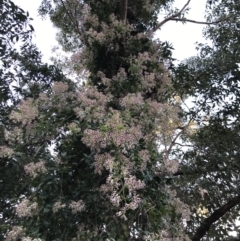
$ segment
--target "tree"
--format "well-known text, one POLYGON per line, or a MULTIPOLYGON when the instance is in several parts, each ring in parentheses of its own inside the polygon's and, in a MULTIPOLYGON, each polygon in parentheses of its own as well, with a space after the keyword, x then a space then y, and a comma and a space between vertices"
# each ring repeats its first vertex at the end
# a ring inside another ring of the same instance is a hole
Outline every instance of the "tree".
POLYGON ((0 239, 2 240, 6 232, 9 231, 12 225, 18 223, 18 221, 15 216, 15 204, 20 195, 24 195, 28 192, 30 187, 24 175, 24 163, 19 156, 21 148, 25 150, 26 155, 29 154, 29 141, 32 145, 31 140, 24 140, 21 146, 15 144, 20 141, 22 130, 18 124, 9 119, 9 115, 24 98, 37 98, 40 93, 51 87, 51 82, 56 79, 64 80, 63 76, 60 71, 53 66, 49 66, 41 63, 41 55, 35 46, 31 43, 31 39, 33 28, 29 22, 30 20, 29 15, 11 1, 7 0, 5 1, 0 1, 1 24, 0 29, 0 54, 1 58, 0 63, 0 211, 0 239))
MULTIPOLYGON (((75 52, 70 62, 71 68, 79 73, 84 69, 88 70, 89 75, 84 84, 76 86, 69 82, 58 82, 39 94, 38 98, 26 98, 18 104, 16 109, 11 112, 9 118, 20 126, 24 137, 16 144, 18 157, 24 164, 24 177, 29 183, 28 192, 21 193, 17 199, 15 226, 6 235, 7 239, 40 240, 167 240, 198 240, 204 236, 212 224, 237 205, 239 201, 238 195, 230 199, 227 186, 219 185, 220 179, 237 189, 237 167, 232 180, 223 169, 226 161, 229 157, 228 148, 223 149, 222 140, 232 150, 231 158, 237 158, 238 153, 234 149, 234 142, 226 142, 224 137, 229 136, 228 140, 239 140, 233 125, 225 125, 214 115, 206 121, 207 125, 200 119, 199 110, 203 113, 209 109, 206 102, 199 101, 193 109, 186 113, 176 95, 183 99, 194 94, 204 93, 207 101, 221 92, 215 90, 209 93, 209 82, 213 88, 217 78, 223 76, 222 67, 216 70, 208 66, 212 58, 197 58, 175 67, 171 62, 171 49, 168 44, 159 42, 152 38, 155 31, 168 21, 193 22, 184 17, 190 0, 179 10, 172 10, 172 1, 142 1, 114 1, 53 1, 44 0, 40 12, 50 15, 52 20, 60 30, 59 39, 65 50, 75 52), (162 8, 170 13, 163 21, 159 22, 157 17, 162 8), (206 220, 198 211, 201 207, 213 212, 206 220), (221 200, 212 197, 216 187, 220 190, 221 200), (177 147, 189 143, 193 147, 185 151, 177 147), (53 143, 54 154, 49 149, 49 143, 53 143), (191 126, 199 121, 196 131, 191 126), (179 136, 182 136, 182 143, 176 143, 179 136), (221 160, 216 167, 216 157, 221 160), (22 148, 27 142, 27 148, 22 148), (210 196, 212 202, 207 202, 210 196)), ((230 10, 236 9, 230 4, 229 10, 231 17, 227 16, 215 16, 207 21, 215 24, 219 27, 232 21, 232 16, 238 15, 230 10)), ((221 6, 226 8, 227 0, 213 5, 209 2, 209 6, 216 6, 216 13, 222 14, 221 6)), ((209 53, 210 47, 202 46, 201 53, 209 53)), ((223 229, 218 229, 214 237, 219 238, 223 229)), ((215 28, 210 27, 207 33, 214 32, 215 28)), ((217 54, 221 54, 223 50, 214 50, 217 54)), ((227 61, 223 56, 222 61, 227 61)))
MULTIPOLYGON (((141 11, 139 17, 145 21, 143 25, 135 15, 138 9, 133 9, 128 22, 121 18, 118 12, 118 6, 107 3, 102 6, 92 6, 93 12, 89 10, 87 4, 78 3, 80 8, 86 12, 82 38, 84 45, 82 53, 90 57, 83 59, 91 74, 87 84, 74 92, 70 92, 65 84, 55 84, 52 92, 42 95, 32 104, 39 108, 35 112, 29 98, 21 103, 19 107, 23 114, 24 109, 32 110, 19 116, 15 110, 11 113, 10 118, 20 123, 26 130, 26 137, 31 136, 34 140, 32 150, 38 150, 31 155, 31 162, 25 165, 25 171, 35 179, 31 182, 33 193, 26 195, 15 211, 20 218, 26 217, 23 225, 26 229, 26 235, 43 238, 47 240, 57 239, 86 238, 97 240, 113 239, 118 240, 134 239, 141 240, 145 236, 166 228, 168 221, 171 217, 165 216, 165 223, 161 220, 164 213, 171 213, 174 205, 167 202, 170 192, 164 184, 165 180, 164 176, 176 168, 177 162, 171 159, 168 166, 156 166, 164 159, 166 163, 168 157, 158 153, 156 132, 160 126, 167 131, 171 132, 172 127, 168 127, 168 119, 177 120, 177 107, 171 106, 166 103, 165 91, 170 87, 166 69, 159 60, 161 52, 161 45, 147 36, 141 36, 143 32, 147 30, 147 25, 154 25, 157 19, 151 19, 148 8, 141 11), (37 139, 45 136, 55 141, 56 145, 56 152, 61 159, 60 163, 42 148, 36 149, 37 139), (108 38, 94 38, 99 28, 108 38), (101 13, 95 27, 91 22, 97 17, 96 13, 101 13), (99 8, 108 7, 109 12, 101 12, 99 8), (109 48, 109 42, 116 45, 113 49, 109 48), (158 169, 163 171, 161 175, 157 175, 158 169), (79 224, 79 219, 85 221, 79 224), (34 217, 34 212, 39 213, 34 217)), ((181 216, 181 211, 187 217, 187 208, 178 211, 172 218, 176 219, 181 216)), ((22 152, 22 158, 27 159, 26 153, 22 152)), ((153 5, 156 9, 156 16, 158 7, 153 5)), ((7 236, 11 238, 11 231, 7 236)), ((175 199, 180 204, 181 200, 175 199)), ((138 4, 144 5, 142 1, 138 4)))
MULTIPOLYGON (((196 212, 200 204, 207 209, 207 214, 197 217, 197 221, 196 232, 193 240, 200 240, 206 233, 215 240, 225 240, 229 235, 228 231, 236 229, 234 224, 239 216, 238 208, 239 202, 239 186, 238 182, 239 176, 238 158, 239 152, 239 108, 237 107, 239 102, 239 57, 237 53, 239 41, 239 20, 237 12, 239 11, 239 3, 235 1, 220 1, 214 4, 209 1, 208 6, 209 11, 208 16, 208 22, 212 16, 219 18, 227 18, 227 20, 215 26, 209 26, 205 29, 204 33, 207 38, 212 41, 212 46, 204 45, 199 44, 199 55, 186 61, 175 69, 176 82, 175 83, 181 97, 189 95, 195 98, 195 103, 194 107, 187 110, 187 114, 188 118, 194 121, 197 128, 191 133, 190 141, 193 147, 184 155, 183 175, 188 175, 184 183, 178 184, 180 193, 186 191, 189 195, 183 195, 182 200, 193 208, 196 212), (198 196, 198 202, 191 197, 198 196), (195 207, 191 204, 194 200, 195 207), (201 196, 205 191, 205 197, 201 196)), ((192 232, 193 226, 191 225, 189 231, 192 232)))

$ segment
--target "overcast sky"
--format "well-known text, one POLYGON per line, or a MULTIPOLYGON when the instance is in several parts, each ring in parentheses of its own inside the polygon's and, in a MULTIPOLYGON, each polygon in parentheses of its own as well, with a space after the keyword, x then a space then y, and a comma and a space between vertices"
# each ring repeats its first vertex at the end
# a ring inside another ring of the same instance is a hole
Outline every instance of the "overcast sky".
MULTIPOLYGON (((167 41, 173 44, 174 49, 173 57, 180 60, 191 56, 196 53, 195 46, 195 42, 206 42, 202 36, 202 30, 204 26, 202 25, 190 23, 183 24, 178 22, 178 23, 172 21, 167 23, 166 23, 158 33, 157 36, 161 41, 167 41)), ((53 47, 57 45, 57 43, 55 39, 56 31, 49 20, 42 20, 38 15, 37 10, 42 0, 12 0, 19 6, 26 11, 28 11, 30 15, 34 20, 32 24, 35 30, 35 34, 34 41, 42 52, 44 57, 43 61, 48 61, 51 55, 51 51, 53 47)), ((188 13, 187 18, 200 21, 204 21, 204 13, 205 1, 199 0, 192 0, 189 6, 191 9, 188 13)), ((175 7, 182 8, 186 4, 187 0, 176 0, 175 7)), ((160 15, 159 18, 164 18, 164 15, 160 15)))

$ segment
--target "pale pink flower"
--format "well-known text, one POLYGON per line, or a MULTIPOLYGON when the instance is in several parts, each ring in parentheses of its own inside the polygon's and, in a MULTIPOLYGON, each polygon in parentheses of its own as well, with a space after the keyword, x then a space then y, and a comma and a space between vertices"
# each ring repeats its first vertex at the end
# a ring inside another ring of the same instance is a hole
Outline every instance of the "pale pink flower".
POLYGON ((127 74, 124 68, 120 68, 116 76, 114 76, 112 80, 118 82, 119 84, 127 79, 127 74))
POLYGON ((38 208, 38 204, 35 202, 31 203, 28 199, 23 199, 20 204, 19 203, 17 207, 16 208, 16 214, 20 217, 30 217, 32 216, 37 212, 38 208))
POLYGON ((21 121, 24 125, 31 122, 31 121, 35 119, 38 114, 38 110, 36 106, 35 107, 34 102, 32 98, 27 98, 29 99, 23 100, 21 101, 18 107, 19 107, 19 110, 16 110, 12 111, 9 117, 14 120, 19 121, 21 121))
POLYGON ((55 213, 59 211, 61 209, 65 208, 66 206, 66 204, 64 204, 60 201, 59 201, 55 203, 53 207, 53 212, 55 213))
POLYGON ((17 241, 24 233, 23 228, 20 226, 13 226, 12 230, 8 232, 6 236, 5 241, 17 241))
POLYGON ((67 92, 68 88, 68 84, 61 82, 54 82, 54 84, 52 88, 55 94, 57 95, 62 94, 66 92, 67 92))
POLYGON ((85 210, 86 207, 84 202, 81 200, 80 200, 76 202, 75 201, 71 201, 69 205, 69 207, 72 211, 73 214, 76 214, 77 212, 81 212, 85 210))
POLYGON ((129 175, 131 176, 127 177, 124 178, 125 184, 128 187, 129 191, 130 192, 131 192, 135 190, 143 189, 145 187, 145 183, 143 181, 137 180, 136 176, 129 175))
POLYGON ((175 197, 176 198, 172 198, 170 202, 171 202, 171 203, 175 208, 176 212, 181 215, 183 220, 187 221, 191 220, 190 219, 191 214, 189 206, 181 201, 179 198, 175 197))
POLYGON ((148 151, 149 150, 143 150, 139 151, 139 157, 142 159, 141 168, 142 171, 146 169, 147 163, 147 161, 148 163, 150 159, 150 155, 148 151))
POLYGON ((0 146, 0 157, 6 157, 11 158, 14 152, 13 149, 10 148, 6 146, 0 146))
POLYGON ((24 237, 20 240, 23 241, 42 241, 42 239, 38 238, 24 237))
POLYGON ((121 106, 125 107, 127 109, 132 110, 139 111, 144 107, 145 103, 141 94, 142 93, 138 93, 136 94, 129 94, 127 95, 123 98, 122 98, 120 102, 121 106))
POLYGON ((110 171, 111 174, 112 171, 114 158, 109 154, 107 153, 103 154, 96 154, 94 158, 95 160, 94 164, 95 168, 95 171, 93 172, 100 174, 101 176, 102 171, 105 169, 110 171))
POLYGON ((139 206, 140 202, 141 204, 141 199, 138 195, 134 195, 133 197, 133 201, 130 203, 126 205, 126 209, 136 210, 139 206))
POLYGON ((177 172, 179 167, 179 163, 178 161, 173 159, 174 160, 165 159, 163 163, 163 168, 168 172, 166 173, 173 174, 177 172))
POLYGON ((97 130, 86 129, 84 132, 84 135, 82 139, 83 143, 92 148, 92 149, 96 149, 105 148, 107 145, 107 139, 101 131, 97 130))
POLYGON ((119 202, 120 204, 121 199, 119 195, 116 191, 113 191, 113 192, 110 197, 110 201, 113 205, 114 206, 119 207, 119 202))
POLYGON ((35 177, 37 177, 39 173, 46 173, 47 171, 47 169, 46 169, 44 161, 40 161, 36 163, 32 162, 24 166, 24 169, 26 173, 27 174, 34 178, 35 177))

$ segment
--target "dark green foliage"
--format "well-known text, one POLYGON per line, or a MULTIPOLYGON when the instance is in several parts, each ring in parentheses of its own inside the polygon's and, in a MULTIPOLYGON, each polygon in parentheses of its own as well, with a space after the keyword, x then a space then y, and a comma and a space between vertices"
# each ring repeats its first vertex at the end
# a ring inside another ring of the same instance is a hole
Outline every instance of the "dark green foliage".
MULTIPOLYGON (((14 109, 21 99, 28 97, 36 98, 40 93, 45 92, 51 87, 53 81, 63 80, 64 78, 62 74, 56 67, 41 63, 41 54, 31 42, 31 36, 34 28, 29 24, 30 20, 29 15, 9 0, 0 1, 0 92, 0 148, 5 147, 12 147, 16 152, 15 157, 0 157, 0 239, 2 240, 3 236, 12 226, 18 223, 17 219, 13 219, 14 215, 14 205, 19 196, 23 195, 29 191, 29 180, 25 175, 23 168, 22 156, 21 152, 24 152, 28 160, 31 155, 31 151, 37 147, 30 147, 31 140, 29 140, 21 146, 16 147, 14 142, 9 142, 6 135, 6 131, 11 131, 20 125, 12 122, 8 117, 11 111, 14 109)), ((25 163, 28 161, 25 158, 25 163)), ((38 145, 42 145, 40 142, 38 145)))
MULTIPOLYGON (((179 185, 190 195, 183 197, 190 206, 193 201, 193 196, 199 196, 197 204, 201 204, 209 210, 209 214, 232 198, 239 194, 239 171, 240 173, 239 159, 240 137, 239 126, 240 108, 239 110, 240 96, 240 67, 239 69, 240 58, 239 51, 240 41, 239 22, 240 24, 239 11, 239 1, 226 1, 208 1, 208 9, 207 20, 212 21, 216 18, 226 18, 227 20, 215 25, 205 27, 204 34, 208 39, 212 41, 212 46, 198 44, 199 55, 185 61, 175 69, 175 77, 174 82, 175 86, 182 98, 191 97, 194 101, 194 107, 189 109, 185 109, 187 118, 192 119, 198 127, 198 130, 190 135, 190 142, 193 143, 193 148, 184 154, 183 170, 188 173, 186 178, 182 178, 184 184, 179 185), (208 192, 205 200, 201 199, 198 187, 205 188, 208 192)), ((238 215, 239 208, 237 207, 223 217, 216 223, 212 227, 208 235, 216 240, 224 240, 228 235, 225 228, 220 225, 221 223, 234 222, 238 215)), ((192 228, 197 222, 199 226, 204 218, 196 218, 196 222, 189 226, 189 232, 192 232, 192 228)))

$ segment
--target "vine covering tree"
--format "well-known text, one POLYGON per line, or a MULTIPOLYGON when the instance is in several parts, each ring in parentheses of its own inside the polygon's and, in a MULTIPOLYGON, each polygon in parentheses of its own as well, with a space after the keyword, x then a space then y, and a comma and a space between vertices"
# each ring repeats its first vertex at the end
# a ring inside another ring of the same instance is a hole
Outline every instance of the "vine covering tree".
MULTIPOLYGON (((51 66, 44 65, 44 70, 35 65, 18 55, 18 66, 29 66, 21 72, 20 85, 13 93, 22 93, 3 119, 4 142, 1 146, 0 156, 5 166, 1 171, 9 170, 9 164, 14 166, 13 177, 19 179, 18 185, 9 184, 14 195, 7 196, 5 191, 2 200, 7 206, 8 215, 2 214, 2 237, 6 240, 40 241, 63 240, 123 241, 134 240, 199 240, 207 236, 220 240, 229 238, 227 225, 233 228, 238 214, 237 206, 240 202, 238 181, 239 177, 238 152, 239 142, 238 108, 239 70, 238 66, 239 20, 239 3, 235 1, 207 1, 207 18, 205 22, 186 19, 186 15, 190 0, 180 9, 172 9, 173 1, 161 0, 90 0, 79 1, 75 0, 44 0, 39 10, 42 15, 48 15, 59 30, 58 39, 64 50, 73 53, 67 63, 57 63, 81 77, 82 83, 75 83, 62 75, 60 71, 51 66), (171 56, 171 46, 153 38, 156 31, 169 21, 191 22, 208 25, 204 35, 213 41, 213 46, 199 45, 200 54, 176 66, 171 56), (196 96, 194 108, 185 108, 185 100, 190 96, 196 96), (165 19, 158 21, 158 13, 163 10, 168 13, 165 19), (23 73, 27 73, 28 81, 24 82, 23 73), (50 78, 49 82, 44 81, 46 77, 50 78)), ((13 12, 17 10, 23 13, 14 3, 8 1, 3 4, 6 16, 13 16, 13 12), (14 11, 6 11, 10 5, 14 11)), ((28 21, 25 14, 22 22, 28 21)), ((6 37, 14 42, 14 37, 6 37)), ((17 21, 11 18, 9 22, 17 21)))

